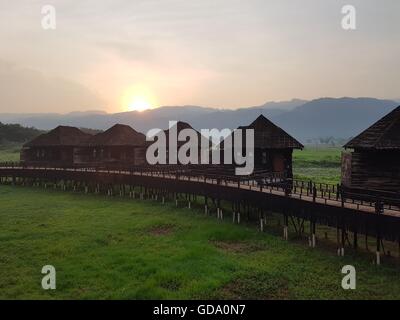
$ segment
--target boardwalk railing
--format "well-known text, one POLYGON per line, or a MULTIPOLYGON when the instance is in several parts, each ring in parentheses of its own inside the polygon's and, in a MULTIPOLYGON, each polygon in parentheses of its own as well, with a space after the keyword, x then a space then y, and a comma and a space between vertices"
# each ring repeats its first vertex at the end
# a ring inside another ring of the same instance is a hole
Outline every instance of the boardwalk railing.
POLYGON ((126 167, 114 165, 90 167, 82 165, 70 166, 60 166, 26 165, 20 162, 1 162, 0 168, 22 169, 59 170, 63 170, 85 172, 100 172, 147 176, 201 182, 211 184, 248 189, 253 191, 268 192, 277 192, 283 195, 315 202, 345 207, 355 208, 358 210, 362 207, 366 207, 375 208, 377 204, 383 208, 383 211, 400 212, 400 194, 396 193, 384 192, 376 190, 353 190, 338 185, 322 183, 316 183, 310 180, 306 181, 286 178, 285 174, 266 171, 256 171, 252 174, 248 176, 235 176, 230 168, 221 166, 177 165, 143 165, 126 167))

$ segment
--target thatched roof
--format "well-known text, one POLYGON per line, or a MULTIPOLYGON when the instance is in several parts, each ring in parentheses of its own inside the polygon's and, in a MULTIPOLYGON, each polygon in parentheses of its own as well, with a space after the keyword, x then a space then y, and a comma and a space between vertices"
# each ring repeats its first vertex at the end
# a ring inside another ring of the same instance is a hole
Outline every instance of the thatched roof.
POLYGON ((260 115, 255 121, 248 126, 242 126, 237 129, 254 129, 254 147, 257 148, 280 149, 302 149, 304 146, 298 141, 282 129, 274 124, 264 116, 260 115))
POLYGON ((362 149, 370 149, 383 150, 400 149, 400 106, 379 120, 367 129, 350 141, 344 146, 345 148, 362 149))
POLYGON ((87 144, 91 146, 141 146, 145 145, 146 138, 144 134, 138 132, 129 126, 127 125, 117 124, 105 131, 97 134, 90 139, 87 144))
POLYGON ((83 132, 76 127, 64 126, 58 126, 58 127, 44 134, 40 135, 24 145, 24 147, 43 147, 66 146, 77 146, 82 144, 88 141, 92 136, 92 135, 83 132))

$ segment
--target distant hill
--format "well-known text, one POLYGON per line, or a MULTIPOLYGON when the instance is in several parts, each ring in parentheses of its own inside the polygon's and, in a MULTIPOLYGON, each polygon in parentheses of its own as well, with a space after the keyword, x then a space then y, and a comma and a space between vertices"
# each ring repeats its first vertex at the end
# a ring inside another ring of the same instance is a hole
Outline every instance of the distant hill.
POLYGON ((295 99, 291 101, 277 102, 269 102, 261 106, 249 107, 234 110, 224 109, 208 108, 197 106, 166 106, 142 112, 124 112, 112 114, 96 112, 76 112, 65 114, 48 113, 36 114, 16 114, 8 113, 0 114, 0 121, 7 123, 18 123, 24 126, 33 126, 40 129, 49 130, 59 125, 67 125, 104 130, 117 123, 130 125, 136 129, 142 131, 146 131, 152 128, 168 128, 168 120, 182 120, 190 123, 196 128, 234 128, 245 123, 253 120, 261 113, 268 117, 273 117, 279 115, 295 108, 305 103, 307 101, 295 99))
POLYGON ((323 137, 349 138, 356 135, 368 127, 396 107, 399 104, 390 100, 381 100, 370 98, 342 98, 338 99, 330 98, 321 98, 309 102, 287 113, 278 116, 273 119, 276 123, 289 132, 295 135, 302 140, 323 137))
POLYGON ((314 139, 332 137, 343 139, 347 139, 356 135, 397 106, 400 103, 390 100, 382 100, 371 98, 321 98, 310 101, 296 99, 280 102, 269 102, 263 105, 232 110, 208 108, 197 106, 168 106, 142 112, 126 112, 109 114, 96 111, 92 112, 76 112, 68 114, 0 114, 0 120, 4 123, 18 123, 25 126, 49 130, 61 124, 104 130, 117 123, 129 125, 140 131, 145 132, 152 128, 168 128, 168 120, 179 120, 189 122, 195 129, 210 128, 235 128, 241 125, 247 125, 262 114, 303 142, 314 139))
POLYGON ((42 133, 43 131, 32 128, 33 127, 27 128, 22 126, 18 124, 4 124, 0 122, 0 145, 11 144, 21 144, 26 142, 32 139, 42 133))

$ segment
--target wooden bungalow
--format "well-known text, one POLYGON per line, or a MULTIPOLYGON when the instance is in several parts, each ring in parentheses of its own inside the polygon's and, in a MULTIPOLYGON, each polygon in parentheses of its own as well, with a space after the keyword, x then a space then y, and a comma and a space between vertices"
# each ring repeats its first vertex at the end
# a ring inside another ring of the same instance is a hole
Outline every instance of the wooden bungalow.
POLYGON ((66 126, 58 126, 58 127, 50 131, 35 138, 23 146, 20 156, 20 159, 24 164, 29 165, 70 166, 79 161, 79 155, 77 152, 78 147, 88 141, 93 136, 83 132, 77 128, 66 126))
POLYGON ((351 188, 400 192, 400 107, 398 107, 378 121, 346 144, 343 148, 352 149, 352 152, 344 152, 342 155, 342 185, 351 188))
POLYGON ((105 131, 92 136, 79 151, 83 163, 87 163, 96 166, 116 166, 127 167, 137 165, 142 165, 146 163, 146 136, 127 125, 117 124, 105 131))
MULTIPOLYGON (((273 123, 261 114, 254 122, 247 126, 242 126, 238 128, 243 130, 250 129, 254 129, 254 166, 256 171, 263 171, 282 174, 287 178, 293 178, 292 165, 292 154, 294 149, 302 149, 305 147, 298 141, 282 129, 273 123)), ((244 149, 246 147, 245 140, 245 130, 242 133, 243 140, 242 144, 244 149)), ((222 143, 222 155, 224 152, 224 146, 222 143)), ((242 152, 243 156, 246 152, 242 152)))

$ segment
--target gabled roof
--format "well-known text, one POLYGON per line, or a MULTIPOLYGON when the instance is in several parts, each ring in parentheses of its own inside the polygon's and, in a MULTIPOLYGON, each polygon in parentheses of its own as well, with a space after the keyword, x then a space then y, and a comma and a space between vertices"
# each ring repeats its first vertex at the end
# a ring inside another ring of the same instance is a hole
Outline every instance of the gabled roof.
POLYGON ((92 136, 92 135, 85 133, 77 128, 68 126, 59 126, 54 129, 44 134, 40 135, 24 145, 24 147, 30 147, 67 146, 77 146, 82 144, 88 141, 92 136))
POLYGON ((400 106, 399 106, 357 136, 347 143, 344 147, 347 148, 373 149, 380 150, 400 149, 400 106))
POLYGON ((254 129, 254 147, 257 148, 282 149, 302 149, 304 146, 298 141, 281 128, 277 126, 269 120, 264 116, 260 115, 255 121, 248 126, 242 126, 237 129, 254 129))
POLYGON ((97 134, 90 139, 87 144, 91 146, 141 146, 145 144, 146 139, 145 135, 135 130, 127 125, 117 124, 105 131, 97 134))

